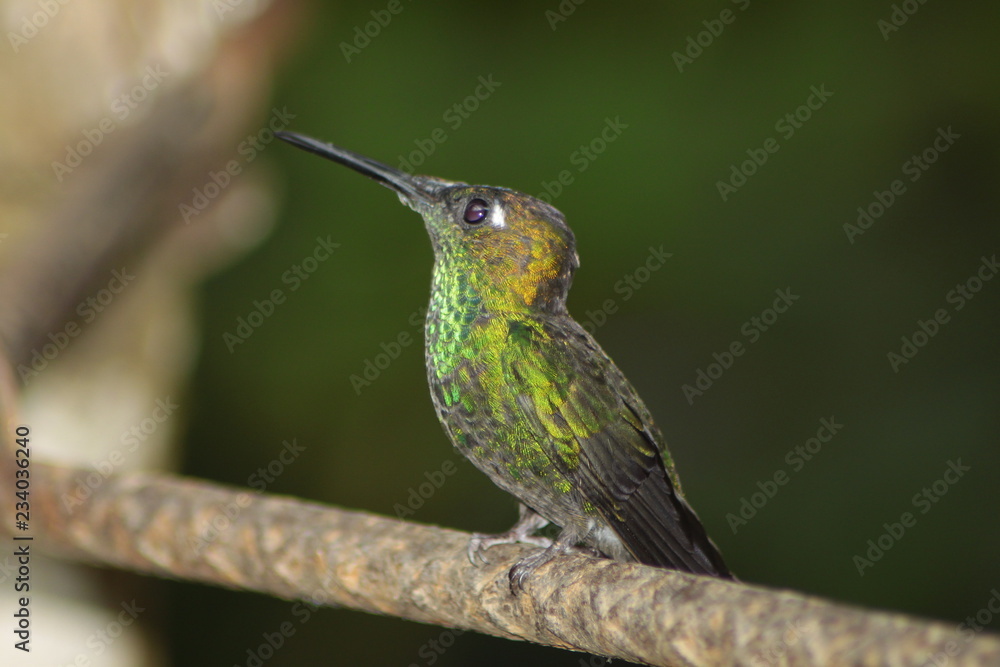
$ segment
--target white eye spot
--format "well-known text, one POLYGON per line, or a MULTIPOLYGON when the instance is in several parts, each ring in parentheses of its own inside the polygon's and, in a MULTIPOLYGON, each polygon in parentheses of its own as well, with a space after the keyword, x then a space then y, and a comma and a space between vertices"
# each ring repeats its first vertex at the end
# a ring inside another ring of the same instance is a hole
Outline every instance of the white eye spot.
POLYGON ((505 214, 504 208, 498 203, 491 207, 489 220, 489 224, 495 228, 501 229, 506 227, 505 214))

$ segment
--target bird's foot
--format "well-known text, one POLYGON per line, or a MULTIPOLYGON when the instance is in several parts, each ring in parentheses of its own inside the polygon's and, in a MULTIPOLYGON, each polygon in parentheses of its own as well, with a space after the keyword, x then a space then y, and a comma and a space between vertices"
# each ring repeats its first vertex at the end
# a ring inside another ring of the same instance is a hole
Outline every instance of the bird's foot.
POLYGON ((548 549, 553 543, 551 539, 533 534, 546 525, 548 521, 525 506, 521 505, 519 521, 507 532, 495 535, 479 534, 474 534, 468 545, 468 557, 474 565, 489 563, 484 552, 495 545, 522 543, 530 544, 548 549))
POLYGON ((551 546, 553 540, 541 536, 523 535, 517 535, 510 531, 506 533, 495 535, 480 534, 475 533, 469 543, 468 552, 470 560, 473 564, 485 564, 489 562, 484 552, 490 548, 497 545, 523 543, 545 548, 551 546))
POLYGON ((555 558, 572 551, 577 551, 577 545, 585 534, 578 529, 570 527, 563 529, 559 536, 546 549, 529 554, 513 566, 508 573, 509 586, 512 594, 516 596, 524 589, 525 582, 536 570, 555 558))
POLYGON ((511 567, 508 573, 509 588, 512 594, 516 595, 523 590, 525 582, 537 569, 547 563, 565 550, 556 543, 552 543, 548 548, 530 554, 511 567))

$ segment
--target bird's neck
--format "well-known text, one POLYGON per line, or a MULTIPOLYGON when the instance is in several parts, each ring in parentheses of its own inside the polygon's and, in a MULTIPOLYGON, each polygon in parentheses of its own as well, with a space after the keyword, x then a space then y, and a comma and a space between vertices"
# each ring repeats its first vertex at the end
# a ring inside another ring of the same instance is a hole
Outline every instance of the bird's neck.
MULTIPOLYGON (((431 296, 425 328, 428 363, 441 374, 445 374, 461 360, 484 352, 493 336, 486 336, 485 326, 491 331, 502 322, 513 320, 532 320, 542 315, 514 288, 500 276, 486 273, 482 268, 439 260, 435 262, 432 280, 431 296)), ((503 343, 499 339, 493 343, 503 343)))
POLYGON ((530 317, 537 309, 533 301, 535 289, 526 289, 525 282, 514 266, 497 266, 485 267, 468 262, 440 258, 434 265, 432 282, 430 310, 436 312, 441 319, 461 325, 470 325, 476 319, 483 316, 499 316, 530 317))

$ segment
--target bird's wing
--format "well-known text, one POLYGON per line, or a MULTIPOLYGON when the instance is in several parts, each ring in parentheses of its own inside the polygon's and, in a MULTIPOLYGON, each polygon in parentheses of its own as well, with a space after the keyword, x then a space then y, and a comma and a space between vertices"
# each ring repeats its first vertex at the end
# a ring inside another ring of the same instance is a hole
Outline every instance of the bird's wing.
POLYGON ((635 390, 589 334, 574 322, 546 324, 544 333, 529 331, 527 337, 538 339, 509 345, 506 360, 520 398, 516 402, 539 435, 539 444, 578 490, 583 501, 590 504, 614 530, 628 550, 639 562, 717 576, 730 576, 721 556, 709 539, 701 523, 672 481, 672 466, 652 419, 635 390))

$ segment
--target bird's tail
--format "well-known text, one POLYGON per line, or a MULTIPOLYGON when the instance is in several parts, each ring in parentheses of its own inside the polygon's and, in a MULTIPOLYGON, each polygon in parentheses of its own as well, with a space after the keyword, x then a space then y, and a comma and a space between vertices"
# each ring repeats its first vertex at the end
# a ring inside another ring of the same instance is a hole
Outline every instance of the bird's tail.
POLYGON ((644 564, 730 579, 734 578, 717 548, 708 536, 701 522, 690 506, 670 485, 666 479, 653 474, 640 485, 629 498, 620 518, 606 517, 628 550, 636 560, 644 564))

